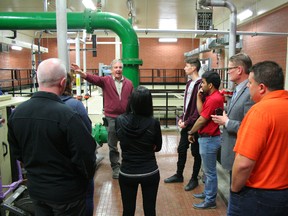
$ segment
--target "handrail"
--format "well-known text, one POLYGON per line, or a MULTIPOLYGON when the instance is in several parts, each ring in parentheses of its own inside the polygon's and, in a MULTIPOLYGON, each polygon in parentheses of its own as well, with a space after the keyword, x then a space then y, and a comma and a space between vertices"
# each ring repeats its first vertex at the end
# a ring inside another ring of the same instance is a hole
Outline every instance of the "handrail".
MULTIPOLYGON (((139 69, 139 81, 140 85, 150 85, 153 90, 156 86, 163 85, 163 88, 167 90, 171 89, 171 86, 177 86, 177 89, 182 89, 183 92, 183 86, 185 86, 187 81, 187 77, 185 71, 182 69, 171 69, 157 68, 159 69, 153 68, 147 68, 143 69, 139 69)), ((3 88, 12 88, 12 90, 6 92, 11 93, 15 96, 15 94, 30 94, 33 92, 32 87, 33 82, 32 69, 27 69, 21 68, 17 69, 9 68, 0 68, 0 86, 5 92, 6 90, 3 88), (10 72, 10 79, 7 79, 7 76, 3 76, 3 71, 10 72), (26 88, 30 88, 30 93, 26 93, 21 91, 26 88), (19 88, 19 92, 16 91, 17 88, 19 88)), ((228 88, 228 77, 227 68, 218 68, 213 70, 220 74, 221 79, 223 88, 228 88)), ((87 72, 92 72, 90 73, 98 74, 99 72, 97 68, 95 69, 87 69, 87 72)))
MULTIPOLYGON (((154 90, 156 89, 151 89, 150 91, 152 95, 152 99, 153 98, 153 94, 158 93, 164 93, 165 95, 165 120, 164 118, 165 124, 165 128, 168 128, 168 122, 169 118, 168 120, 169 103, 169 98, 168 96, 172 94, 179 93, 184 93, 184 90, 178 89, 162 89, 154 90)), ((175 120, 176 118, 176 108, 175 110, 175 120)), ((155 111, 155 107, 154 105, 154 109, 155 111)), ((182 106, 182 103, 181 104, 182 106)))

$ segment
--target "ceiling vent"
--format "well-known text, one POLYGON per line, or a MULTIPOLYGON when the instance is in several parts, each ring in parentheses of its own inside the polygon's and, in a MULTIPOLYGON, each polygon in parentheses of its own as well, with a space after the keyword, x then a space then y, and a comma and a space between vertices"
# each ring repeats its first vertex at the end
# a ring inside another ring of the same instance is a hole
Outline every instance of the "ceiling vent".
MULTIPOLYGON (((211 9, 199 9, 197 10, 196 11, 196 22, 195 27, 196 25, 197 30, 213 30, 213 10, 211 9)), ((195 34, 195 37, 198 38, 202 38, 215 37, 215 34, 208 33, 205 33, 201 34, 195 34)))

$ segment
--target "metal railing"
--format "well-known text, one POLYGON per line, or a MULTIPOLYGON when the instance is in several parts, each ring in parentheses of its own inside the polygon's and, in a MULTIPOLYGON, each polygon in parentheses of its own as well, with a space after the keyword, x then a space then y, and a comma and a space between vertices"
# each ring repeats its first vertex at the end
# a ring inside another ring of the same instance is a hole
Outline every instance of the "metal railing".
POLYGON ((158 117, 161 123, 162 123, 161 119, 162 115, 163 117, 163 122, 166 128, 168 128, 169 119, 170 120, 176 121, 176 117, 177 117, 179 112, 183 113, 182 112, 183 108, 183 97, 184 91, 180 89, 173 89, 167 90, 169 89, 164 89, 158 90, 152 89, 149 91, 151 91, 153 102, 154 107, 153 105, 154 116, 157 118, 157 112, 162 112, 162 114, 160 118, 159 114, 158 117), (172 111, 172 115, 169 115, 169 111, 171 113, 172 111))
POLYGON ((187 77, 184 70, 182 69, 139 69, 139 73, 140 83, 142 85, 151 85, 152 89, 156 88, 154 87, 158 85, 162 85, 164 89, 170 89, 172 85, 178 87, 184 84, 186 84, 187 80, 187 77))
POLYGON ((3 92, 6 92, 14 96, 19 93, 22 97, 22 94, 30 94, 34 91, 32 90, 33 86, 33 82, 32 69, 20 69, 0 68, 0 86, 3 92), (30 93, 24 92, 23 91, 23 90, 29 88, 30 88, 30 93), (6 75, 7 72, 10 75, 6 75))

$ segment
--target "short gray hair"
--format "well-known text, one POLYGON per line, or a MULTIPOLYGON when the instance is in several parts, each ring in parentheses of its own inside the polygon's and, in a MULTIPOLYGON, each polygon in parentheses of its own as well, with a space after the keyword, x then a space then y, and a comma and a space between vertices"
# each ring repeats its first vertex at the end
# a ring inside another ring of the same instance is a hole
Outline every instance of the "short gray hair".
POLYGON ((229 61, 235 64, 235 66, 241 66, 243 67, 246 74, 249 74, 250 70, 250 69, 252 66, 252 61, 250 57, 245 53, 239 53, 235 55, 234 55, 229 58, 229 61))
POLYGON ((117 62, 118 64, 118 62, 122 64, 123 67, 123 63, 121 59, 115 59, 111 62, 110 66, 111 65, 112 68, 117 62))
POLYGON ((59 59, 57 58, 50 58, 41 62, 38 67, 37 72, 37 79, 40 85, 48 87, 56 85, 63 77, 67 77, 67 72, 65 64, 59 59))

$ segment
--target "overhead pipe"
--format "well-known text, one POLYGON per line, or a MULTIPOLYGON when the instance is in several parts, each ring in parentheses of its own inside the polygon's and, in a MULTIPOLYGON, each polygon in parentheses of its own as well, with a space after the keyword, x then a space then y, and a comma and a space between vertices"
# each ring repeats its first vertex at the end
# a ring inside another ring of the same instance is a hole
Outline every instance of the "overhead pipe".
POLYGON ((199 0, 198 2, 200 5, 207 6, 223 7, 227 7, 230 11, 230 25, 229 44, 229 57, 235 55, 236 51, 236 37, 237 19, 237 11, 236 6, 232 3, 228 1, 224 0, 199 0))
MULTIPOLYGON (((151 34, 162 34, 160 33, 167 34, 186 34, 190 37, 192 36, 189 34, 202 34, 203 36, 209 34, 214 34, 215 36, 218 34, 230 34, 230 31, 222 30, 201 30, 181 29, 139 29, 135 29, 136 33, 145 33, 146 35, 151 34)), ((288 33, 284 32, 262 32, 244 31, 236 31, 236 35, 251 35, 252 37, 255 36, 281 36, 288 37, 288 33)))
MULTIPOLYGON (((138 58, 139 56, 139 47, 137 34, 129 22, 125 19, 117 14, 105 12, 97 12, 89 10, 85 10, 83 13, 77 12, 67 12, 67 21, 68 29, 86 29, 88 33, 93 33, 94 29, 106 29, 111 30, 117 34, 121 40, 122 44, 122 59, 124 66, 123 72, 124 76, 131 80, 134 86, 135 87, 139 85, 139 65, 142 65, 142 60, 138 58)), ((0 30, 32 30, 43 29, 56 30, 56 12, 0 12, 0 30)))

